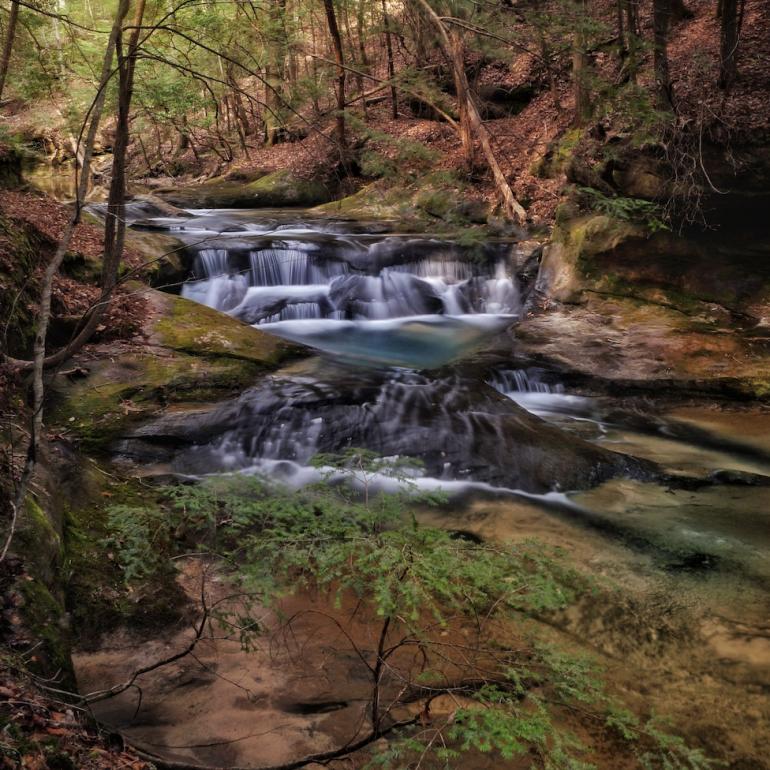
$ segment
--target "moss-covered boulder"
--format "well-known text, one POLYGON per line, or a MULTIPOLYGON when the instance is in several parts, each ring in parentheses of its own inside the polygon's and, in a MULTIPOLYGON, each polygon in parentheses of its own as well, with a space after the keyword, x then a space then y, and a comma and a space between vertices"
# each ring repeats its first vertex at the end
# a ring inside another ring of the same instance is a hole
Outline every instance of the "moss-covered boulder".
POLYGON ((130 247, 135 249, 147 258, 147 264, 144 273, 144 278, 153 286, 169 286, 175 284, 181 284, 187 277, 194 261, 194 256, 182 241, 165 233, 149 232, 144 232, 131 229, 126 229, 126 244, 130 247))
POLYGON ((770 241, 754 238, 744 229, 735 228, 734 234, 725 228, 705 230, 692 227, 684 235, 671 229, 650 233, 643 225, 598 214, 559 218, 550 243, 545 247, 536 289, 558 301, 574 303, 585 302, 585 292, 631 297, 674 308, 686 314, 699 313, 703 303, 717 303, 730 310, 758 320, 770 316, 770 241))
POLYGON ((48 417, 48 426, 55 431, 68 430, 68 436, 84 451, 103 456, 109 455, 111 444, 131 426, 175 404, 194 403, 214 403, 235 395, 255 382, 260 374, 274 369, 289 358, 308 354, 309 350, 258 330, 227 315, 185 299, 151 290, 147 294, 148 313, 145 323, 146 345, 86 363, 91 371, 86 379, 57 378, 52 385, 55 404, 48 417))
POLYGON ((289 169, 283 169, 263 176, 251 182, 231 181, 218 177, 196 186, 158 189, 155 194, 171 204, 188 208, 239 208, 243 209, 296 207, 307 208, 331 201, 334 197, 333 190, 318 176, 306 179, 299 176, 289 169))
POLYGON ((408 188, 389 188, 375 182, 350 196, 315 207, 307 213, 321 217, 332 217, 361 221, 387 221, 392 223, 392 230, 403 232, 431 230, 435 231, 487 224, 494 215, 488 202, 468 198, 455 188, 431 187, 413 190, 408 188))

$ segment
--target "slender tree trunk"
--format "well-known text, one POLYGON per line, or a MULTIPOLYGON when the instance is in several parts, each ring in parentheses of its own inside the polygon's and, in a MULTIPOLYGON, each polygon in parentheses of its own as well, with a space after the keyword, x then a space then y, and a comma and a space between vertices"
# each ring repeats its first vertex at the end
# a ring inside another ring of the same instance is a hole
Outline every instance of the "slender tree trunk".
POLYGON ((626 34, 627 56, 625 67, 628 73, 629 80, 635 84, 637 80, 638 58, 637 56, 639 35, 638 0, 621 0, 626 13, 626 34))
MULTIPOLYGON (((364 21, 364 5, 363 0, 358 0, 357 19, 357 25, 358 43, 361 67, 362 72, 368 73, 369 69, 369 62, 367 54, 365 42, 364 21)), ((363 108, 366 122, 369 122, 369 114, 364 91, 363 78, 360 78, 359 89, 362 95, 363 108)))
POLYGON ((235 109, 236 116, 245 137, 252 134, 252 129, 248 120, 248 115, 239 89, 232 71, 229 72, 229 82, 232 93, 232 97, 235 109))
POLYGON ((669 0, 653 0, 654 48, 654 69, 659 103, 662 108, 671 112, 675 112, 675 103, 672 83, 670 77, 667 42, 669 19, 669 0))
POLYGON ((444 23, 426 0, 417 0, 435 27, 439 37, 439 43, 454 72, 457 89, 458 104, 464 102, 471 129, 479 138, 485 157, 492 172, 497 190, 502 200, 506 215, 511 221, 523 224, 526 219, 526 212, 516 199, 498 163, 491 145, 491 135, 483 122, 472 98, 465 71, 460 48, 451 41, 444 23))
POLYGON ((102 318, 116 286, 119 267, 124 248, 126 223, 125 210, 125 199, 127 156, 129 137, 129 115, 133 92, 134 75, 138 43, 146 0, 138 0, 126 54, 122 54, 121 35, 119 35, 117 44, 119 67, 118 118, 113 153, 112 177, 108 199, 105 223, 104 250, 101 280, 102 296, 79 334, 63 350, 48 359, 56 365, 68 359, 89 340, 102 318))
POLYGON ((618 40, 618 55, 621 60, 626 56, 626 46, 624 33, 623 8, 623 0, 617 0, 616 6, 617 14, 618 40))
POLYGON ((12 0, 9 21, 3 46, 2 57, 0 61, 0 101, 1 101, 10 61, 18 17, 19 9, 19 0, 12 0))
POLYGON ((581 128, 590 120, 592 112, 589 83, 589 62, 586 45, 586 38, 584 26, 587 15, 587 0, 582 0, 580 5, 581 11, 576 27, 573 40, 573 72, 575 103, 575 112, 574 125, 581 128))
POLYGON ((739 27, 738 23, 739 13, 739 4, 742 0, 722 0, 721 28, 720 41, 720 52, 721 56, 719 82, 720 87, 726 89, 731 86, 737 74, 737 52, 739 41, 739 27))
POLYGON ((362 71, 363 63, 355 59, 354 52, 356 48, 350 26, 350 16, 347 3, 343 3, 341 9, 343 22, 345 30, 350 57, 355 71, 355 77, 357 92, 361 97, 362 106, 366 116, 366 110, 365 99, 363 99, 364 89, 363 76, 362 71))
POLYGON ((333 0, 322 0, 330 33, 335 60, 337 67, 337 138, 342 148, 346 147, 345 126, 345 90, 346 74, 341 37, 337 22, 333 0))
POLYGON ((539 38, 541 53, 549 80, 549 86, 554 106, 558 114, 561 115, 563 109, 561 104, 557 85, 550 57, 550 52, 548 49, 545 37, 541 32, 539 38))
POLYGON ((268 34, 269 38, 265 76, 266 95, 265 128, 265 142, 267 147, 273 146, 277 140, 282 124, 281 112, 283 105, 283 82, 287 43, 284 17, 286 9, 285 0, 270 0, 268 5, 269 23, 268 34))
MULTIPOLYGON (((393 52, 389 19, 385 0, 382 0, 383 25, 385 33, 386 48, 388 60, 388 77, 392 82, 395 76, 393 52)), ((398 112, 397 91, 394 83, 390 87, 391 93, 391 103, 392 107, 391 116, 395 121, 398 117, 398 112)))

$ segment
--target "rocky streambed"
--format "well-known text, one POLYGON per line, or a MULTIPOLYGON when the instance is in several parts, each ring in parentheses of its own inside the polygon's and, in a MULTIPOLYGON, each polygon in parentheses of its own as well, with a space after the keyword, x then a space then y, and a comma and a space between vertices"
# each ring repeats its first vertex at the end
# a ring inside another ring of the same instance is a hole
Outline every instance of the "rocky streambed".
MULTIPOLYGON (((538 618, 544 633, 568 648, 590 650, 606 668, 610 687, 640 712, 668 712, 688 741, 740 768, 766 768, 770 648, 766 619, 770 615, 769 562, 770 412, 763 403, 768 372, 764 327, 764 283, 733 306, 723 297, 688 295, 681 275, 646 279, 595 268, 616 245, 617 224, 600 217, 563 231, 550 245, 502 240, 473 255, 444 240, 388 235, 386 229, 279 214, 197 211, 173 218, 145 208, 137 229, 179 239, 187 249, 183 299, 152 294, 156 315, 147 319, 148 344, 100 361, 86 381, 63 383, 51 425, 64 427, 77 412, 73 432, 115 478, 138 476, 149 485, 225 471, 268 472, 297 487, 317 478, 307 464, 312 453, 365 445, 381 454, 415 456, 425 463, 417 484, 451 491, 448 507, 420 512, 420 520, 489 541, 535 537, 562 548, 577 565, 612 582, 563 613, 538 618)), ((97 706, 97 715, 157 756, 206 764, 259 767, 329 747, 361 720, 365 699, 350 653, 324 625, 308 624, 302 655, 284 644, 247 655, 231 642, 212 643, 197 656, 141 677, 142 703, 133 691, 97 706)), ((118 631, 87 644, 75 660, 81 692, 120 682, 128 672, 184 644, 190 632, 156 626, 143 637, 118 631)), ((199 589, 199 567, 189 564, 176 584, 191 595, 199 589)), ((619 767, 611 747, 600 747, 596 760, 601 767, 619 767)), ((298 609, 312 602, 300 595, 298 609)))

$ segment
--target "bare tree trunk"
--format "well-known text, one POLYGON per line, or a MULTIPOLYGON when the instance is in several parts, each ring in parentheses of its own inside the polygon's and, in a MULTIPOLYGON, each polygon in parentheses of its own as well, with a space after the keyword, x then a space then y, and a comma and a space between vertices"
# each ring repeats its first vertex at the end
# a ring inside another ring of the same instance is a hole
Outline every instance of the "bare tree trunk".
POLYGON ((65 361, 77 352, 91 337, 101 320, 116 286, 119 267, 124 248, 126 223, 125 212, 125 198, 127 153, 129 137, 129 114, 133 92, 134 74, 138 42, 146 0, 138 0, 126 56, 122 54, 121 35, 118 36, 117 44, 119 68, 118 118, 113 153, 112 177, 108 199, 105 223, 104 248, 101 282, 102 296, 80 332, 64 349, 46 359, 46 366, 55 366, 65 361))
POLYGON ((739 41, 739 26, 738 22, 739 16, 739 1, 742 5, 743 0, 722 0, 721 28, 720 41, 720 53, 721 57, 720 66, 719 84, 721 88, 728 89, 732 84, 737 74, 737 52, 739 41))
POLYGON ((526 219, 526 212, 516 199, 498 163, 491 145, 491 135, 481 119, 471 94, 462 58, 457 58, 456 54, 462 51, 450 41, 446 26, 426 0, 417 0, 435 27, 439 35, 440 46, 454 71, 458 103, 464 103, 471 128, 479 138, 484 154, 493 176, 498 193, 501 197, 506 215, 511 221, 523 224, 526 219))
MULTIPOLYGON (((388 77, 392 82, 395 76, 393 53, 390 26, 385 0, 382 0, 383 23, 385 34, 386 48, 388 60, 388 77)), ((396 120, 398 116, 397 90, 393 83, 391 87, 392 119, 396 120)))
POLYGON ((346 74, 341 37, 337 23, 333 0, 322 0, 332 41, 332 45, 337 69, 338 84, 337 89, 337 138, 342 148, 346 147, 345 126, 345 90, 346 74))
POLYGON ((557 85, 551 62, 550 55, 544 35, 542 33, 539 35, 540 41, 541 55, 545 65, 549 81, 549 86, 554 106, 558 114, 561 115, 563 109, 561 104, 557 85))
POLYGON ((588 80, 589 74, 589 61, 586 46, 586 38, 584 26, 587 14, 587 0, 582 0, 580 6, 581 12, 576 27, 573 40, 573 72, 575 103, 575 111, 574 126, 583 127, 591 118, 592 110, 588 80))
POLYGON ((669 18, 669 6, 670 0, 653 0, 653 19, 655 48, 654 53, 654 67, 659 103, 662 108, 671 112, 675 112, 675 103, 669 68, 667 41, 669 18))
POLYGON ((465 74, 463 46, 461 38, 457 30, 452 29, 450 33, 451 48, 450 53, 452 66, 458 98, 458 107, 460 118, 460 128, 461 138, 465 160, 466 170, 469 176, 473 173, 475 158, 475 146, 470 114, 470 91, 465 74))
MULTIPOLYGON (((369 67, 369 62, 366 49, 364 27, 364 5, 363 0, 358 0, 357 21, 358 44, 360 57, 361 69, 363 72, 368 73, 369 67)), ((360 77, 359 88, 362 98, 363 108, 366 122, 369 122, 369 114, 367 106, 367 101, 364 95, 363 77, 360 77)))
POLYGON ((19 0, 12 0, 9 20, 3 47, 2 58, 0 61, 0 102, 1 100, 10 61, 18 17, 19 9, 19 0))
POLYGON ((629 79, 632 83, 636 83, 637 79, 637 63, 638 39, 640 34, 638 12, 638 0, 623 0, 626 12, 626 29, 628 56, 626 64, 626 68, 628 72, 629 79))
POLYGON ((284 23, 285 7, 285 0, 272 0, 268 5, 269 21, 269 30, 268 57, 265 72, 266 98, 265 123, 265 143, 267 147, 273 146, 277 140, 282 121, 281 117, 283 82, 286 49, 287 45, 284 23))

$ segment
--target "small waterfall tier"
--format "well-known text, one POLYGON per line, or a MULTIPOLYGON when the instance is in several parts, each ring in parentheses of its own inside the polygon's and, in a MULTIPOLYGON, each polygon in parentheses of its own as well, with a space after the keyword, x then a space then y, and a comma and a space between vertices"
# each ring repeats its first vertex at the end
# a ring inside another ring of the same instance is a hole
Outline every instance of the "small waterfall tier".
POLYGON ((292 240, 266 239, 263 232, 253 248, 246 247, 242 238, 231 244, 218 242, 215 247, 199 248, 189 281, 182 287, 182 296, 224 311, 252 325, 269 325, 298 320, 377 321, 436 315, 456 316, 475 315, 517 316, 521 309, 518 281, 509 269, 505 246, 487 247, 477 261, 468 258, 458 246, 434 240, 394 238, 379 241, 346 235, 301 238, 294 230, 292 240))

